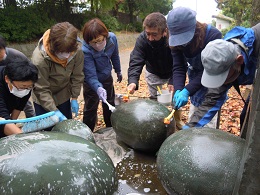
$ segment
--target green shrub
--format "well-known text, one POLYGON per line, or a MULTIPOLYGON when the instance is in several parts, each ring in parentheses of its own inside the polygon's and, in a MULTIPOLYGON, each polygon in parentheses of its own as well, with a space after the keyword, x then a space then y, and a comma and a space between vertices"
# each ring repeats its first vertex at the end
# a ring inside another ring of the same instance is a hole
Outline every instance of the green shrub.
POLYGON ((90 12, 85 12, 84 15, 84 22, 82 26, 83 27, 85 23, 94 18, 98 18, 105 24, 109 31, 114 32, 121 30, 121 25, 115 17, 105 14, 102 14, 102 16, 100 16, 93 14, 90 12))
POLYGON ((136 22, 132 24, 130 23, 128 24, 123 26, 122 29, 123 30, 127 32, 127 31, 130 32, 142 32, 143 30, 142 23, 140 22, 136 22))
POLYGON ((20 8, 8 7, 10 8, 0 9, 0 18, 5 18, 5 20, 2 20, 0 24, 0 34, 9 42, 22 42, 34 40, 40 36, 41 36, 43 32, 56 22, 55 21, 48 19, 48 17, 43 13, 39 14, 39 13, 35 7, 27 7, 26 9, 20 8))
MULTIPOLYGON (((229 31, 235 27, 236 26, 237 26, 239 25, 237 25, 234 23, 232 23, 228 28, 221 30, 221 32, 223 36, 224 37, 228 31, 229 31)), ((244 21, 241 25, 238 26, 241 26, 242 26, 246 28, 251 28, 250 23, 249 21, 244 21)))
POLYGON ((99 17, 89 11, 84 11, 86 12, 82 13, 84 20, 83 18, 83 22, 80 29, 82 30, 83 27, 85 23, 94 18, 99 18, 99 17))
POLYGON ((108 29, 108 30, 112 32, 119 31, 120 29, 120 25, 118 21, 115 17, 107 15, 104 15, 99 18, 104 22, 104 23, 108 29))

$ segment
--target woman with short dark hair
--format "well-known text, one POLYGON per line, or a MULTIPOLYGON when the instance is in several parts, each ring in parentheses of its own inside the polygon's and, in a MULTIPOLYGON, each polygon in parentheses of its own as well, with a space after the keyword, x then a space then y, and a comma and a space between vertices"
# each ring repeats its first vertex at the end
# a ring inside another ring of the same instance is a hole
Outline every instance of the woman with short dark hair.
POLYGON ((93 132, 97 118, 97 112, 99 101, 99 99, 102 100, 102 104, 103 110, 104 120, 107 127, 111 127, 111 120, 110 122, 111 111, 109 111, 108 107, 104 102, 106 101, 112 105, 114 105, 115 94, 112 75, 111 72, 113 67, 117 75, 117 81, 121 82, 122 80, 121 68, 119 56, 118 46, 117 39, 114 33, 108 31, 105 25, 102 21, 96 18, 85 23, 83 30, 83 38, 84 40, 82 48, 84 55, 84 70, 85 78, 83 88, 84 97, 85 105, 84 112, 83 121, 93 132))

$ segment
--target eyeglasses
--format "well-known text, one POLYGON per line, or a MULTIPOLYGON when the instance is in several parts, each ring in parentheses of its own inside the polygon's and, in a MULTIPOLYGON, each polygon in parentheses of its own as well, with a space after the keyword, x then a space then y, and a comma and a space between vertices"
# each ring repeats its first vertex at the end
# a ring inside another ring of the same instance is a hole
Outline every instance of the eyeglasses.
POLYGON ((105 37, 103 36, 99 36, 98 38, 93 40, 88 43, 91 44, 97 44, 102 43, 105 39, 105 37))
POLYGON ((28 90, 32 90, 35 86, 34 85, 30 87, 26 88, 19 88, 11 81, 12 86, 14 87, 19 91, 28 90))

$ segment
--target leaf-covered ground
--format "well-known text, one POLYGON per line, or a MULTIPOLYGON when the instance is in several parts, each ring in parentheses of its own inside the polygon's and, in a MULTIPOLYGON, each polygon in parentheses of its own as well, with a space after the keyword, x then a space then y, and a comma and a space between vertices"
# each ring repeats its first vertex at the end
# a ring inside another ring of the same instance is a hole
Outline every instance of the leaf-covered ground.
MULTIPOLYGON (((231 133, 236 135, 240 135, 240 114, 244 105, 244 104, 241 98, 237 92, 234 88, 231 88, 228 94, 229 98, 226 102, 222 107, 221 112, 220 122, 220 126, 219 128, 224 131, 227 131, 231 133)), ((129 96, 129 101, 131 101, 131 99, 142 98, 149 98, 149 93, 146 82, 143 75, 141 75, 140 82, 139 90, 134 93, 134 94, 129 96)), ((115 82, 114 85, 116 94, 126 94, 127 92, 127 79, 123 77, 123 81, 121 83, 115 82)), ((98 119, 97 124, 95 130, 106 127, 103 118, 101 106, 101 102, 99 105, 98 112, 98 119)), ((189 103, 190 105, 189 101, 188 104, 182 108, 183 112, 182 119, 184 123, 187 122, 189 109, 189 103)), ((81 102, 80 107, 79 116, 76 118, 82 121, 83 113, 84 102, 81 102)), ((247 90, 245 86, 244 86, 240 88, 242 95, 247 90)))

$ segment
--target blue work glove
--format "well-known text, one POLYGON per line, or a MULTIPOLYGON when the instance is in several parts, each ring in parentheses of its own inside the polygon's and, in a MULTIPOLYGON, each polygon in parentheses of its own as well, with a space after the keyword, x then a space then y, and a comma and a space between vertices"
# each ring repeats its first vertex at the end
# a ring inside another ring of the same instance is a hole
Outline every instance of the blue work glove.
POLYGON ((66 116, 64 116, 58 109, 57 111, 56 109, 55 114, 59 119, 59 123, 60 122, 64 120, 67 120, 66 116))
POLYGON ((188 125, 183 125, 182 128, 182 130, 186 130, 190 128, 188 125))
POLYGON ((117 74, 117 82, 121 83, 123 76, 122 78, 122 74, 123 73, 119 72, 117 74))
POLYGON ((174 94, 173 98, 173 102, 175 102, 175 100, 178 95, 181 91, 182 90, 177 90, 174 94))
POLYGON ((73 99, 72 101, 71 99, 71 109, 74 114, 75 112, 75 116, 78 116, 79 105, 77 101, 78 100, 73 99))
POLYGON ((174 94, 172 101, 173 109, 176 110, 177 110, 176 104, 175 100, 177 96, 181 91, 182 90, 177 90, 174 94))
POLYGON ((105 102, 107 98, 107 94, 106 90, 102 87, 98 87, 97 92, 98 95, 100 100, 103 100, 101 101, 105 102))
POLYGON ((185 87, 182 91, 178 92, 178 89, 176 92, 174 96, 174 100, 176 109, 178 109, 183 106, 187 104, 189 96, 189 92, 185 87))

